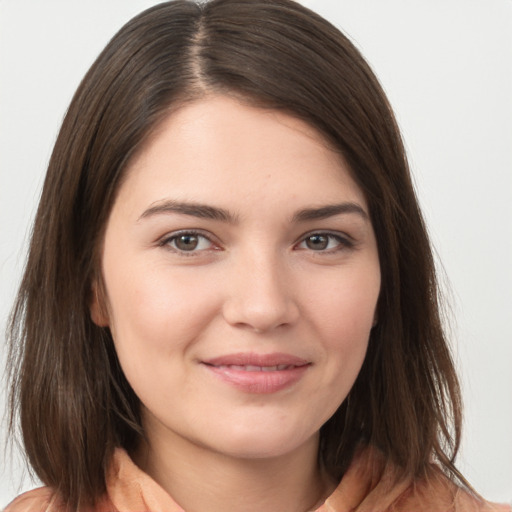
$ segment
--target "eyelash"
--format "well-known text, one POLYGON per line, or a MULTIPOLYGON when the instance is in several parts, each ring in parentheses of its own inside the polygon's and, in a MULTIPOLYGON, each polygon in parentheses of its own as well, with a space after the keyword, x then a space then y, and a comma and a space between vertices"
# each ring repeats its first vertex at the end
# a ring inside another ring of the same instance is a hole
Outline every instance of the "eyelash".
MULTIPOLYGON (((337 243, 336 247, 327 249, 317 250, 305 247, 299 250, 309 250, 314 253, 329 254, 333 254, 345 250, 353 248, 355 244, 349 237, 340 235, 339 233, 335 233, 318 231, 314 231, 304 235, 294 247, 298 248, 301 245, 307 243, 307 240, 316 237, 327 237, 329 245, 333 239, 337 243)), ((171 245, 179 238, 185 236, 195 237, 206 240, 210 245, 216 246, 210 237, 200 231, 194 230, 183 230, 172 234, 163 238, 158 245, 168 249, 182 256, 189 257, 193 257, 206 250, 211 248, 197 250, 193 249, 189 251, 183 250, 171 245)))
POLYGON ((315 231, 307 234, 302 237, 300 241, 296 246, 307 243, 307 239, 311 239, 314 237, 325 237, 330 240, 328 240, 328 244, 330 244, 332 239, 336 241, 337 245, 336 247, 322 250, 315 251, 314 249, 306 248, 304 249, 316 253, 329 254, 333 254, 345 250, 350 249, 354 247, 354 242, 348 236, 344 236, 338 233, 315 231))
POLYGON ((187 257, 192 257, 197 255, 205 249, 197 251, 195 250, 188 251, 180 249, 177 247, 173 247, 171 244, 181 237, 187 236, 200 238, 206 240, 210 245, 215 245, 213 241, 206 235, 203 232, 195 230, 185 230, 173 233, 169 236, 164 237, 159 243, 159 246, 166 248, 180 255, 187 257))

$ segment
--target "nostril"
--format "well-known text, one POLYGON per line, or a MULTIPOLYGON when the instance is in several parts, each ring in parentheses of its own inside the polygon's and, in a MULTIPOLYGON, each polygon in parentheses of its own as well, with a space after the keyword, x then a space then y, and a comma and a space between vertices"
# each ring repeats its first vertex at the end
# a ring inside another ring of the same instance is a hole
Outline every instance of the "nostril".
POLYGON ((298 317, 298 309, 291 301, 283 302, 280 304, 270 304, 265 307, 259 307, 255 304, 250 304, 239 299, 232 301, 224 306, 224 318, 229 324, 238 328, 248 329, 256 333, 262 333, 267 331, 286 327, 295 323, 298 317))

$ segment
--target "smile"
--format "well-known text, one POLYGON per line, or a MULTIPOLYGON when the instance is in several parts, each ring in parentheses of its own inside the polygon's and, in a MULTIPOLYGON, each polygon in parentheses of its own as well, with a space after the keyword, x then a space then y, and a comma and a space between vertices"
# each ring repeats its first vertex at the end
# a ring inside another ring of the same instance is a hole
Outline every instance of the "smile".
POLYGON ((255 394, 272 394, 290 387, 299 382, 312 365, 309 361, 292 355, 279 353, 269 354, 239 353, 219 357, 208 360, 202 362, 203 366, 217 379, 239 391, 255 394))
POLYGON ((289 370, 296 367, 295 365, 291 365, 281 364, 283 365, 267 366, 245 365, 220 365, 215 367, 220 369, 227 368, 234 370, 250 372, 269 372, 285 370, 289 370))

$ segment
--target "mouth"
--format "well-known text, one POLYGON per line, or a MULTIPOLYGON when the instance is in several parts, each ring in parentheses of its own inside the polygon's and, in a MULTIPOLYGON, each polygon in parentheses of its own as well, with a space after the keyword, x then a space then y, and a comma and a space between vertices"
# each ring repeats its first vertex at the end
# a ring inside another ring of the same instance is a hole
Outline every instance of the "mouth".
POLYGON ((290 387, 299 382, 313 363, 293 355, 280 353, 268 354, 240 353, 227 355, 203 361, 202 364, 217 378, 236 389, 247 393, 264 394, 274 393, 290 387))
POLYGON ((289 370, 297 367, 295 365, 291 365, 281 364, 283 365, 267 366, 245 365, 212 365, 219 369, 228 369, 240 371, 255 372, 271 372, 276 371, 289 370))
POLYGON ((237 353, 229 354, 205 360, 205 364, 218 367, 224 366, 246 368, 250 371, 274 371, 287 369, 287 367, 296 367, 309 364, 311 363, 307 360, 291 354, 283 353, 258 354, 258 353, 249 352, 247 353, 237 353))

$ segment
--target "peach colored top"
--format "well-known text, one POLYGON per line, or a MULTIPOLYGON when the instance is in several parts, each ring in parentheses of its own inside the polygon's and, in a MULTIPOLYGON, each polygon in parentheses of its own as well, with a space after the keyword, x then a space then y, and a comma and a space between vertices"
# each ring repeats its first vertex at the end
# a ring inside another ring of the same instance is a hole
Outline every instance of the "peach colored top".
MULTIPOLYGON (((447 479, 436 466, 432 466, 432 472, 428 479, 416 481, 405 480, 398 484, 392 485, 394 472, 393 467, 385 462, 381 455, 374 449, 365 449, 356 455, 351 465, 332 495, 314 512, 512 512, 511 505, 498 505, 476 499, 447 479)), ((117 448, 107 479, 107 494, 92 512, 185 512, 162 487, 136 466, 124 450, 117 448)), ((5 512, 63 512, 64 508, 59 503, 58 497, 46 486, 22 494, 6 507, 5 512)))

